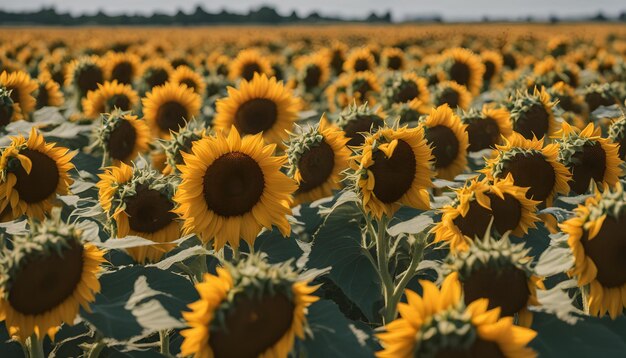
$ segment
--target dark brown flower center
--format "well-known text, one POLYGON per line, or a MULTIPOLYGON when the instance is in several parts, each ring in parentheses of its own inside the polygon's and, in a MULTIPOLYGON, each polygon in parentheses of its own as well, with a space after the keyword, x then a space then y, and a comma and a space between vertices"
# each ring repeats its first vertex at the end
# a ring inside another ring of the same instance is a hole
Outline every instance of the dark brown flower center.
POLYGON ((483 80, 486 82, 490 82, 493 77, 495 73, 495 64, 491 61, 485 61, 484 66, 485 64, 485 71, 483 76, 483 80))
POLYGON ((468 304, 480 298, 487 298, 489 302, 488 309, 493 309, 500 306, 502 316, 511 316, 523 309, 527 304, 530 294, 526 275, 524 271, 513 266, 499 269, 488 267, 482 267, 474 271, 467 277, 463 281, 464 301, 468 304))
POLYGON ((125 84, 131 84, 132 82, 133 69, 133 65, 129 62, 124 61, 119 63, 113 68, 111 76, 111 80, 116 80, 120 83, 125 84))
POLYGON ((369 82, 365 80, 360 80, 353 84, 353 86, 354 92, 356 97, 360 99, 364 103, 367 99, 368 92, 371 91, 372 87, 371 87, 369 82))
POLYGON ((455 61, 451 67, 449 73, 450 79, 456 82, 461 85, 468 86, 471 74, 471 71, 469 67, 466 63, 455 61))
POLYGON ((198 87, 195 81, 190 78, 187 78, 182 80, 181 79, 180 83, 186 85, 186 86, 194 91, 198 91, 198 87))
POLYGON ((548 134, 550 119, 548 113, 542 104, 536 103, 531 105, 528 110, 521 112, 519 117, 514 123, 514 130, 519 133, 527 139, 532 139, 533 135, 537 138, 541 138, 548 134))
POLYGON ((11 91, 10 93, 10 97, 14 103, 20 103, 20 88, 15 86, 11 87, 7 87, 7 89, 11 91))
POLYGON ((278 118, 278 108, 275 102, 269 99, 263 98, 255 98, 240 105, 235 115, 235 120, 234 124, 237 129, 242 135, 251 134, 256 134, 272 128, 272 127, 278 118))
POLYGON ((302 177, 302 181, 299 186, 298 192, 307 192, 318 187, 326 182, 332 174, 334 166, 334 152, 330 145, 324 140, 316 146, 311 148, 305 153, 301 157, 298 164, 298 168, 302 177))
POLYGON ((241 77, 246 80, 249 81, 253 79, 255 73, 257 73, 261 74, 262 72, 261 67, 258 63, 254 62, 250 62, 252 63, 247 63, 243 66, 241 74, 241 77))
POLYGON ((168 226, 174 219, 177 216, 171 212, 173 205, 172 201, 163 194, 157 190, 148 188, 148 186, 142 185, 137 187, 136 195, 131 197, 126 200, 126 212, 129 217, 129 226, 134 231, 144 233, 154 233, 168 226))
POLYGON ((494 148, 494 146, 500 142, 500 130, 498 124, 494 119, 488 117, 486 118, 479 118, 469 121, 466 130, 468 132, 469 142, 468 151, 475 152, 490 148, 494 148))
POLYGON ((390 56, 387 61, 387 65, 388 69, 393 70, 398 70, 402 68, 402 66, 403 62, 401 57, 395 56, 390 56))
POLYGON ((567 95, 556 95, 556 96, 559 100, 558 105, 564 110, 569 112, 573 112, 577 113, 579 109, 576 105, 573 98, 571 96, 567 95))
POLYGON ((105 110, 108 114, 116 108, 117 108, 123 111, 127 111, 131 109, 131 102, 129 98, 124 94, 116 94, 107 100, 105 110))
POLYGON ((505 66, 511 69, 516 69, 517 67, 517 60, 513 54, 509 53, 505 53, 504 55, 503 53, 503 62, 505 66))
POLYGON ((473 239, 477 237, 482 239, 492 219, 493 219, 492 229, 498 233, 503 234, 510 230, 514 230, 520 223, 522 214, 521 211, 522 207, 519 201, 509 194, 504 194, 504 200, 494 194, 485 194, 490 198, 491 206, 491 210, 484 208, 475 200, 471 202, 469 209, 465 217, 459 216, 453 220, 454 224, 458 227, 462 234, 473 239))
POLYGON ((309 90, 316 87, 320 85, 321 73, 322 75, 321 70, 317 65, 313 65, 306 68, 306 74, 303 81, 306 89, 309 90))
POLYGON ((618 151, 620 159, 626 159, 626 134, 616 141, 619 145, 618 151))
POLYGON ((83 246, 77 243, 72 243, 70 247, 62 249, 61 255, 56 251, 50 251, 47 255, 30 259, 26 258, 27 262, 16 274, 11 283, 8 300, 12 308, 25 315, 32 316, 45 313, 57 307, 73 294, 81 280, 83 269, 83 246))
POLYGON ((45 86, 45 84, 40 84, 37 92, 36 103, 36 108, 39 109, 49 105, 49 94, 45 86))
POLYGON ((398 93, 395 95, 394 100, 395 103, 403 103, 408 102, 419 96, 419 91, 417 85, 413 82, 405 82, 401 87, 398 93))
POLYGON ((507 358, 502 352, 496 342, 484 340, 478 337, 477 337, 471 347, 467 350, 448 348, 440 350, 436 355, 435 358, 507 358))
POLYGON ((12 115, 13 117, 14 110, 12 102, 7 100, 8 101, 6 101, 0 105, 0 127, 3 127, 9 124, 11 121, 12 115))
POLYGON ((209 344, 216 358, 255 358, 273 346, 290 330, 293 321, 295 306, 284 294, 278 293, 272 296, 266 296, 259 299, 249 298, 242 293, 236 298, 234 310, 225 317, 225 328, 210 331, 209 344))
POLYGON ((442 125, 438 125, 426 130, 426 138, 432 149, 432 153, 435 158, 435 168, 445 168, 452 164, 459 155, 459 142, 454 133, 450 128, 442 125))
POLYGON ((365 71, 370 70, 370 65, 368 60, 363 58, 360 58, 355 61, 354 68, 355 72, 361 72, 365 71))
POLYGON ((450 87, 445 87, 441 92, 436 100, 436 105, 439 106, 444 104, 448 104, 452 108, 454 109, 458 107, 460 103, 460 96, 458 92, 454 89, 450 87))
POLYGON ((31 160, 32 167, 29 175, 20 164, 13 172, 17 179, 14 189, 18 192, 20 199, 29 204, 37 203, 46 199, 50 196, 55 193, 59 180, 59 170, 54 160, 45 154, 34 150, 26 149, 20 153, 31 160))
POLYGON ((85 94, 89 91, 95 90, 98 88, 98 84, 103 83, 104 79, 103 73, 101 69, 95 65, 94 65, 83 68, 77 75, 76 82, 78 87, 82 94, 85 94))
POLYGON ((334 71, 338 74, 342 72, 343 71, 343 67, 344 59, 342 55, 341 51, 335 50, 332 55, 332 59, 330 64, 334 71))
POLYGON ((375 115, 362 115, 348 122, 343 129, 347 138, 350 140, 347 143, 348 146, 361 146, 364 142, 364 138, 363 133, 370 133, 370 131, 375 132, 380 127, 384 125, 383 120, 379 117, 375 115))
POLYGON ((122 120, 115 129, 111 131, 107 145, 108 150, 112 158, 117 160, 124 161, 131 159, 128 157, 132 154, 136 143, 137 135, 135 128, 128 120, 122 120))
POLYGON ((626 211, 623 211, 617 220, 611 216, 607 216, 603 223, 601 228, 596 237, 590 240, 588 238, 587 231, 585 231, 581 240, 586 255, 593 261, 597 268, 597 280, 605 287, 612 288, 616 288, 626 284, 626 260, 624 260, 626 253, 626 232, 624 228, 626 224, 626 211))
POLYGON ((604 96, 600 93, 596 92, 592 92, 585 95, 585 101, 589 108, 589 113, 594 111, 601 106, 610 106, 616 103, 614 100, 608 96, 604 96))
POLYGON ((251 211, 254 206, 259 202, 263 193, 265 185, 265 180, 263 172, 258 163, 251 157, 246 154, 239 152, 231 152, 221 156, 212 163, 207 169, 203 180, 204 196, 208 208, 213 211, 222 216, 239 216, 251 211))
POLYGON ((542 154, 538 153, 527 154, 523 153, 516 153, 510 160, 505 163, 502 172, 497 176, 502 179, 506 177, 508 173, 512 174, 515 184, 520 187, 529 187, 526 197, 541 201, 545 201, 551 194, 556 182, 556 177, 554 169, 550 163, 546 161, 542 154))
POLYGON ((170 62, 171 66, 175 69, 181 66, 186 66, 190 68, 194 68, 193 67, 185 58, 179 57, 181 58, 176 58, 174 59, 170 62))
POLYGON ((165 69, 161 68, 155 68, 151 70, 150 71, 148 75, 145 79, 146 82, 150 88, 158 86, 165 84, 168 80, 169 79, 169 75, 167 71, 165 69))
POLYGON ((185 126, 185 120, 189 120, 187 110, 180 102, 170 101, 163 104, 158 108, 156 118, 157 124, 162 131, 173 131, 178 132, 180 127, 181 128, 185 126))
POLYGON ((400 138, 391 158, 387 158, 385 154, 381 151, 376 151, 373 155, 374 164, 368 168, 374 174, 375 183, 373 191, 377 198, 384 203, 392 203, 398 201, 404 194, 410 190, 416 174, 416 167, 417 165, 414 152, 409 144, 400 138))
POLYGON ((582 151, 574 153, 572 157, 573 164, 570 168, 572 175, 572 179, 570 183, 571 190, 578 194, 584 194, 589 189, 590 181, 594 180, 594 181, 599 183, 603 181, 606 168, 606 154, 599 142, 594 142, 592 143, 588 143, 583 146, 582 151))

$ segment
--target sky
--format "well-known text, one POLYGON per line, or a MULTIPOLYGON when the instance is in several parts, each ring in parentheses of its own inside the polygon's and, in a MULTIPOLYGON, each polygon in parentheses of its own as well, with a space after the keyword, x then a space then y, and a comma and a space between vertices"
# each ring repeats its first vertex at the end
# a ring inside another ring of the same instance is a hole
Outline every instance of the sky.
POLYGON ((74 14, 87 13, 94 13, 101 10, 109 14, 133 13, 150 14, 156 11, 167 13, 175 13, 179 8, 185 12, 193 11, 198 4, 208 11, 218 11, 224 8, 236 12, 244 12, 251 8, 257 8, 265 4, 274 6, 281 14, 288 14, 294 10, 301 16, 317 11, 324 15, 339 15, 345 17, 362 17, 372 11, 381 12, 391 10, 394 21, 399 21, 411 17, 423 15, 442 15, 446 20, 479 19, 484 16, 495 17, 522 18, 529 15, 546 18, 551 15, 562 17, 580 16, 594 14, 601 10, 606 16, 615 16, 626 10, 626 2, 622 0, 418 0, 292 0, 285 1, 236 0, 17 0, 0 0, 0 10, 34 10, 46 6, 55 6, 57 10, 74 14))

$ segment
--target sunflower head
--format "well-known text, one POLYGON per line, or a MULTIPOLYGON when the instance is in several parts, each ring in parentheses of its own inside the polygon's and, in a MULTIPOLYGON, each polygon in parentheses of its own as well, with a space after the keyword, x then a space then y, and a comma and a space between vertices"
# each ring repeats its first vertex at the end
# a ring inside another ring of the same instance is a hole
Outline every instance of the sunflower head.
POLYGON ((407 303, 400 303, 398 307, 401 317, 386 325, 384 332, 377 334, 384 349, 376 353, 378 358, 399 357, 403 358, 416 357, 426 357, 430 358, 453 356, 490 357, 535 357, 536 353, 526 345, 536 337, 536 332, 526 328, 515 326, 512 317, 500 317, 500 308, 488 309, 488 299, 480 299, 466 305, 463 298, 462 288, 455 274, 445 277, 440 290, 431 281, 420 281, 423 292, 421 297, 413 291, 405 290, 407 303))
POLYGON ((357 147, 363 144, 364 140, 366 134, 374 133, 381 127, 385 127, 385 120, 377 114, 379 110, 373 109, 366 104, 360 105, 353 103, 340 114, 335 124, 344 131, 345 136, 348 140, 347 145, 350 147, 357 147))
POLYGON ((467 163, 468 134, 466 130, 466 126, 447 104, 431 109, 430 114, 420 121, 420 125, 424 128, 425 136, 429 144, 432 149, 432 153, 435 159, 434 166, 437 171, 437 175, 439 178, 451 180, 464 171, 467 163))
POLYGON ((267 142, 279 144, 288 138, 288 134, 297 118, 300 105, 298 98, 294 97, 291 91, 273 77, 269 78, 265 75, 255 74, 251 81, 243 80, 239 83, 238 88, 228 87, 228 97, 216 101, 216 115, 213 122, 218 129, 229 130, 233 126, 242 135, 255 135, 261 133, 267 142))
POLYGON ((105 157, 110 159, 112 164, 119 164, 120 161, 128 164, 137 157, 138 154, 146 152, 148 149, 152 138, 151 137, 150 129, 146 123, 130 113, 116 109, 111 114, 102 114, 102 125, 96 127, 95 132, 95 144, 105 153, 105 157))
POLYGON ((97 277, 101 264, 105 261, 103 252, 92 245, 82 243, 82 231, 72 224, 67 224, 60 219, 60 210, 54 210, 50 218, 42 222, 32 221, 27 233, 13 236, 13 250, 4 249, 0 256, 0 317, 4 317, 7 328, 12 335, 18 335, 22 341, 34 333, 41 339, 48 333, 52 338, 62 323, 72 325, 81 306, 89 311, 89 303, 95 300, 94 295, 101 289, 97 277))
POLYGON ((184 84, 176 84, 169 82, 164 85, 153 88, 142 100, 143 110, 145 119, 151 127, 154 134, 160 138, 166 139, 170 138, 172 132, 177 132, 196 116, 199 115, 202 103, 200 96, 184 84))
POLYGON ((66 73, 65 81, 65 85, 74 87, 80 98, 86 96, 89 91, 93 91, 97 89, 99 84, 104 83, 105 77, 105 72, 102 65, 102 60, 95 56, 86 56, 73 60, 70 64, 66 73))
POLYGON ((393 48, 389 47, 384 49, 381 53, 381 65, 382 67, 392 71, 396 71, 403 70, 406 66, 406 60, 404 52, 399 48, 393 48))
POLYGON ((363 47, 352 50, 343 64, 343 70, 346 72, 357 72, 374 71, 376 67, 376 61, 369 48, 363 47))
POLYGON ((252 255, 234 265, 226 263, 224 268, 217 268, 217 275, 206 274, 203 282, 195 285, 201 299, 189 305, 191 312, 184 312, 183 316, 190 328, 181 332, 184 339, 181 348, 182 355, 194 355, 198 357, 226 356, 249 357, 269 356, 280 358, 286 358, 292 350, 297 339, 303 341, 308 330, 307 319, 307 308, 319 298, 312 295, 318 286, 309 286, 309 281, 300 278, 300 273, 292 268, 292 262, 269 264, 257 255, 252 255))
POLYGON ((171 139, 165 140, 161 140, 159 144, 160 144, 165 155, 165 166, 162 170, 164 174, 179 174, 178 166, 183 164, 182 152, 190 153, 193 143, 206 136, 207 129, 202 126, 199 122, 193 121, 176 133, 172 133, 171 139))
POLYGON ((33 127, 27 140, 22 136, 12 137, 10 145, 2 149, 0 160, 0 212, 5 213, 9 212, 9 219, 13 220, 25 214, 29 217, 43 219, 44 215, 51 210, 57 194, 65 195, 69 193, 69 187, 73 182, 68 172, 74 168, 71 160, 75 154, 68 149, 57 146, 53 143, 46 143, 44 137, 33 127))
POLYGON ((163 85, 169 81, 171 74, 174 70, 171 65, 167 60, 160 58, 152 59, 143 63, 141 70, 140 78, 146 90, 150 90, 155 87, 163 85))
POLYGON ((266 58, 256 49, 246 49, 240 51, 234 60, 230 62, 228 77, 234 81, 240 79, 251 81, 254 77, 255 74, 263 74, 271 77, 273 74, 273 70, 270 61, 266 58))
POLYGON ((584 89, 583 94, 585 102, 587 105, 589 114, 593 112, 598 108, 602 106, 610 106, 616 104, 618 96, 616 95, 615 90, 609 83, 598 84, 594 83, 589 85, 584 89))
POLYGON ((64 104, 64 98, 59 86, 56 82, 49 77, 42 77, 40 76, 38 80, 38 88, 35 95, 36 101, 36 108, 39 109, 48 106, 58 107, 64 104))
POLYGON ((615 120, 611 125, 608 132, 608 136, 610 140, 619 145, 618 151, 620 159, 626 159, 626 116, 622 116, 615 120))
POLYGON ((551 135, 558 130, 558 124, 553 113, 553 109, 557 102, 552 101, 547 91, 542 87, 540 91, 535 87, 532 94, 525 92, 517 92, 516 96, 511 99, 509 107, 510 111, 513 130, 519 133, 527 139, 538 138, 543 138, 551 135))
POLYGON ((124 111, 130 111, 139 103, 139 95, 132 89, 131 85, 119 83, 115 80, 111 82, 107 81, 103 84, 98 84, 96 90, 88 91, 86 98, 82 98, 82 108, 86 118, 93 119, 99 118, 102 113, 109 113, 116 109, 124 111))
POLYGON ((157 244, 152 246, 144 246, 128 249, 129 254, 139 263, 158 261, 165 253, 177 245, 168 243, 180 237, 180 225, 176 219, 176 215, 172 211, 174 204, 172 198, 178 182, 174 177, 164 176, 157 172, 148 168, 134 168, 122 163, 117 167, 108 167, 104 173, 99 175, 100 180, 97 184, 99 191, 99 202, 107 218, 107 228, 110 232, 112 237, 123 238, 130 235, 143 237, 157 244))
POLYGON ((471 109, 468 111, 461 111, 460 116, 461 122, 467 126, 466 129, 468 136, 469 143, 468 152, 476 152, 490 148, 495 148, 495 146, 502 143, 502 138, 510 135, 512 131, 509 112, 503 108, 494 108, 485 104, 481 110, 471 109))
POLYGON ((585 106, 583 98, 576 93, 573 87, 565 83, 566 82, 559 81, 552 86, 547 90, 549 95, 556 100, 558 100, 558 106, 565 111, 580 114, 584 114, 585 106))
POLYGON ((9 91, 9 95, 14 103, 19 107, 20 111, 13 114, 18 119, 25 119, 36 108, 36 101, 34 94, 38 87, 37 82, 31 78, 29 74, 23 71, 14 71, 9 73, 4 70, 0 75, 0 87, 3 87, 9 91))
POLYGON ((536 292, 537 288, 544 289, 542 279, 536 276, 532 267, 533 258, 528 256, 530 249, 526 249, 523 244, 512 244, 506 235, 496 240, 486 233, 483 239, 477 240, 470 247, 468 251, 450 255, 447 261, 446 269, 456 274, 463 288, 465 305, 482 298, 488 299, 488 309, 500 308, 502 316, 509 316, 518 315, 521 326, 529 326, 532 315, 526 307, 539 305, 536 292))
POLYGON ((470 50, 463 48, 454 48, 445 51, 443 55, 443 59, 440 66, 447 80, 455 82, 467 88, 470 93, 477 95, 481 90, 483 83, 483 77, 485 70, 485 66, 482 62, 479 56, 475 54, 470 50))
POLYGON ((502 55, 499 52, 487 50, 489 51, 483 51, 480 56, 485 67, 485 71, 483 75, 483 81, 486 87, 488 86, 500 72, 502 69, 504 60, 502 55))
POLYGON ((291 195, 297 188, 296 183, 280 171, 287 158, 273 156, 276 145, 265 145, 261 134, 242 138, 234 127, 227 136, 221 131, 217 131, 216 135, 203 138, 195 142, 190 153, 182 153, 184 164, 178 166, 182 181, 178 188, 174 199, 178 205, 176 211, 184 221, 184 230, 189 233, 196 233, 206 242, 213 240, 214 248, 219 251, 228 241, 232 247, 238 247, 240 240, 244 239, 249 245, 253 244, 262 227, 269 229, 275 224, 284 236, 289 235, 291 228, 286 216, 290 214, 291 195))
POLYGON ((172 82, 179 85, 183 84, 185 85, 199 95, 202 96, 205 94, 206 85, 204 80, 201 75, 190 68, 186 66, 180 66, 175 69, 171 75, 170 80, 172 82))
POLYGON ((582 131, 563 122, 563 128, 560 132, 561 136, 557 141, 559 145, 559 151, 558 160, 568 168, 572 174, 570 185, 570 189, 578 194, 584 194, 589 188, 590 182, 612 186, 618 182, 621 174, 620 165, 624 162, 619 158, 618 145, 605 138, 601 138, 600 128, 596 129, 592 122, 582 131))
POLYGON ((432 95, 433 98, 432 103, 436 106, 441 106, 446 104, 452 108, 468 109, 472 100, 472 95, 465 87, 452 81, 445 81, 437 84, 432 95))
POLYGON ((124 51, 122 52, 111 52, 107 53, 104 60, 106 65, 105 69, 106 77, 112 81, 118 81, 119 83, 131 85, 139 73, 141 68, 141 60, 137 55, 124 51))
POLYGON ((510 231, 516 236, 521 236, 527 233, 530 228, 534 228, 536 223, 539 219, 536 214, 537 210, 536 206, 539 202, 526 198, 527 188, 521 188, 514 185, 512 176, 509 174, 504 180, 496 179, 492 182, 484 180, 473 179, 462 188, 456 191, 456 197, 454 201, 442 209, 442 220, 431 230, 435 235, 435 242, 445 242, 449 244, 451 252, 463 252, 469 249, 474 239, 481 238, 485 235, 499 237, 510 231))
POLYGON ((626 195, 620 183, 613 189, 606 187, 602 193, 598 191, 582 205, 575 209, 575 216, 560 224, 561 230, 568 235, 568 243, 574 259, 574 266, 569 272, 570 276, 575 277, 579 286, 588 291, 586 306, 590 314, 596 316, 602 316, 608 313, 614 320, 626 307, 626 266, 623 258, 626 251, 626 246, 623 239, 623 229, 626 224, 626 195))
POLYGON ((357 154, 353 157, 356 171, 351 176, 354 189, 361 198, 364 209, 378 219, 385 215, 390 218, 401 205, 427 210, 430 206, 430 200, 428 190, 432 185, 431 179, 433 175, 431 167, 432 155, 425 138, 423 127, 413 128, 404 127, 397 129, 385 127, 366 137, 362 146, 357 148, 357 154))
POLYGON ((21 111, 19 107, 12 99, 10 95, 12 92, 4 87, 0 87, 0 128, 7 125, 13 121, 18 120, 18 116, 21 111))
POLYGON ((330 68, 327 57, 323 53, 317 52, 316 53, 298 58, 294 64, 297 70, 297 82, 302 85, 305 92, 310 92, 316 89, 323 87, 329 79, 330 75, 330 68))
POLYGON ((412 73, 406 73, 404 74, 393 74, 385 80, 381 94, 383 105, 388 108, 395 104, 419 102, 423 105, 430 102, 430 93, 428 89, 426 79, 419 77, 412 73))
POLYGON ((493 158, 487 160, 487 164, 483 172, 491 179, 497 178, 504 179, 508 174, 512 175, 515 185, 522 187, 528 187, 527 197, 551 205, 553 198, 557 193, 568 194, 570 190, 568 183, 571 175, 567 168, 558 161, 559 146, 555 143, 544 146, 542 141, 525 139, 521 134, 515 132, 508 138, 504 139, 504 145, 496 145, 497 155, 493 158))
POLYGON ((346 144, 348 140, 340 129, 330 125, 323 115, 318 124, 304 129, 298 134, 292 134, 286 152, 288 159, 288 175, 296 180, 299 185, 298 190, 294 193, 295 199, 294 204, 305 202, 311 202, 332 195, 332 191, 341 188, 342 172, 348 168, 348 164, 351 153, 346 144))

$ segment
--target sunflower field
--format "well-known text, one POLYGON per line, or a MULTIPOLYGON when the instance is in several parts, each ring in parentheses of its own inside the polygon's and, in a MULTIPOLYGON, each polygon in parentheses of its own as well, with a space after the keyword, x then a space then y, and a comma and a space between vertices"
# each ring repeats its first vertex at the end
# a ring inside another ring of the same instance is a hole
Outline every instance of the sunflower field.
POLYGON ((192 357, 205 358, 368 357, 479 358, 506 357, 626 357, 626 165, 626 27, 607 24, 557 25, 481 25, 159 28, 2 28, 0 45, 0 357, 192 357))

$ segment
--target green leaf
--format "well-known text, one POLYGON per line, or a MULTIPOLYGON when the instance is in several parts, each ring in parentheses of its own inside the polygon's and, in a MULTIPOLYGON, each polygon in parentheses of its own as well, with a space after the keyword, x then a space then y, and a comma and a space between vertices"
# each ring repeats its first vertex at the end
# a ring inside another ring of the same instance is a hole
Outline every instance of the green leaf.
POLYGON ((312 337, 306 339, 303 343, 303 347, 306 352, 308 357, 332 357, 337 358, 344 357, 348 358, 367 357, 374 357, 374 354, 367 344, 368 337, 364 336, 367 332, 358 328, 342 315, 336 304, 331 301, 325 300, 321 300, 309 306, 309 311, 307 318, 312 333, 312 337))
POLYGON ((255 251, 266 253, 268 262, 273 263, 280 263, 292 259, 296 260, 303 254, 303 250, 299 246, 297 242, 297 236, 293 234, 289 237, 285 238, 275 227, 273 231, 266 231, 257 237, 254 243, 255 251))
POLYGON ((91 306, 91 312, 81 311, 81 316, 99 330, 103 335, 118 340, 124 340, 144 334, 155 329, 150 325, 159 326, 170 324, 175 320, 181 320, 181 311, 185 310, 188 304, 198 299, 198 295, 191 282, 182 276, 153 267, 132 266, 124 268, 118 271, 101 275, 100 280, 102 288, 95 301, 91 306))
POLYGON ((316 233, 306 267, 322 269, 331 266, 329 277, 351 301, 355 303, 371 323, 380 321, 379 309, 382 301, 381 288, 381 283, 376 269, 366 254, 360 243, 361 233, 359 224, 360 212, 354 204, 345 204, 335 209, 316 233))

